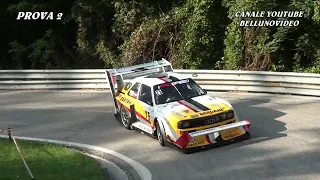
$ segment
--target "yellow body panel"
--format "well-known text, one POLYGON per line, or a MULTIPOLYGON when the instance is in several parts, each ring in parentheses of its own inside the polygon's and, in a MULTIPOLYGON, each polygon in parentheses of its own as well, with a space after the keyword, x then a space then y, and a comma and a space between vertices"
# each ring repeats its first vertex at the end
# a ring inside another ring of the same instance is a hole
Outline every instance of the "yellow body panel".
POLYGON ((232 128, 234 129, 226 130, 221 132, 221 136, 223 140, 229 140, 236 137, 240 136, 244 134, 239 128, 232 128))
POLYGON ((199 146, 203 146, 211 144, 207 141, 207 140, 206 136, 198 136, 200 137, 195 137, 194 140, 194 142, 190 142, 187 146, 186 148, 191 148, 199 146))

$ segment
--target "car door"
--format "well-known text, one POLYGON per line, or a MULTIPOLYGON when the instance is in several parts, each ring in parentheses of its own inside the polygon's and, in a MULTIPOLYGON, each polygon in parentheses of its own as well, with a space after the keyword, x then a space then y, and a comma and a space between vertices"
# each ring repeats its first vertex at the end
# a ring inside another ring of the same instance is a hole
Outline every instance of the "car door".
POLYGON ((140 116, 140 117, 143 121, 145 123, 152 126, 152 119, 150 115, 153 109, 152 92, 151 87, 144 84, 141 84, 140 91, 139 89, 138 99, 140 103, 141 107, 137 108, 142 110, 139 112, 140 116))

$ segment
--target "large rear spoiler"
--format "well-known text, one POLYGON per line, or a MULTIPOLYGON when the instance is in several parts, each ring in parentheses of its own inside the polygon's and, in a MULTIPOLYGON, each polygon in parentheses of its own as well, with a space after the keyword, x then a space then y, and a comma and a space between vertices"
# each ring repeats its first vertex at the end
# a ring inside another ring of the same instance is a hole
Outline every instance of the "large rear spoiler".
POLYGON ((166 59, 162 58, 162 60, 136 65, 131 66, 117 69, 112 69, 106 70, 106 74, 107 78, 110 88, 111 93, 113 97, 116 111, 119 109, 118 104, 115 99, 115 94, 117 90, 125 85, 125 80, 128 80, 140 77, 167 72, 172 72, 173 70, 171 63, 166 60, 166 59))

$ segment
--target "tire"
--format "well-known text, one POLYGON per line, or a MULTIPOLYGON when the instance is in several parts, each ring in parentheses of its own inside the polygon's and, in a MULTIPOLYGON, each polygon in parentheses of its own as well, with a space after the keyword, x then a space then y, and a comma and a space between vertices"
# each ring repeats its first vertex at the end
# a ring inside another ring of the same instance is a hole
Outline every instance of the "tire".
POLYGON ((118 111, 116 115, 115 113, 114 115, 117 121, 121 122, 121 120, 120 113, 118 111))
POLYGON ((194 152, 191 150, 185 149, 180 150, 185 154, 190 154, 194 152))
POLYGON ((157 135, 156 133, 157 139, 158 141, 161 146, 165 146, 166 145, 165 140, 166 142, 164 132, 162 131, 158 122, 156 123, 156 127, 157 135))
POLYGON ((250 139, 251 137, 251 136, 250 132, 246 132, 247 139, 250 139))
POLYGON ((126 129, 130 130, 132 129, 131 127, 132 123, 130 115, 130 111, 129 113, 128 110, 123 106, 121 106, 120 111, 120 120, 123 125, 126 129))

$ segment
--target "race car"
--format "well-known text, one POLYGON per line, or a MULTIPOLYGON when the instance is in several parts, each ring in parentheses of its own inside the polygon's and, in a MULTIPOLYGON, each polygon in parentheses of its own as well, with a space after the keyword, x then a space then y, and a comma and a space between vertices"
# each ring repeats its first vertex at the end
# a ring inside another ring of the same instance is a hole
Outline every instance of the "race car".
POLYGON ((247 120, 240 121, 235 111, 230 103, 220 98, 209 96, 206 90, 202 89, 193 79, 174 72, 171 63, 165 59, 132 66, 123 68, 106 70, 106 73, 114 103, 114 114, 127 130, 136 129, 155 137, 163 147, 169 142, 183 150, 206 147, 210 145, 233 143, 236 140, 244 140, 249 138, 250 134, 248 130, 251 123, 247 120))

